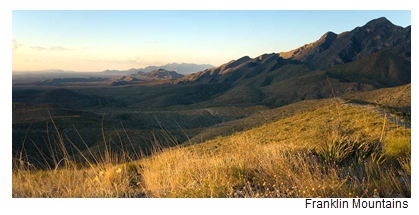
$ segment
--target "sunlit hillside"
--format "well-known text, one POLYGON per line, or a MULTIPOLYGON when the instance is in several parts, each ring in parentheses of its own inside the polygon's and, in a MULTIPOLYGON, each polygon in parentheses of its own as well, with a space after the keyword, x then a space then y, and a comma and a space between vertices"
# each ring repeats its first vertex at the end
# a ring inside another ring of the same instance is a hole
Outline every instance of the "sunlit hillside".
POLYGON ((153 156, 139 158, 127 157, 122 153, 113 154, 110 148, 100 154, 96 154, 83 165, 72 162, 69 156, 57 161, 57 167, 53 166, 46 170, 33 170, 24 163, 24 158, 17 157, 13 174, 13 197, 341 197, 411 197, 410 146, 410 129, 406 129, 385 118, 378 112, 359 107, 332 103, 332 104, 263 125, 253 129, 190 146, 178 146, 162 149, 156 141, 153 156))

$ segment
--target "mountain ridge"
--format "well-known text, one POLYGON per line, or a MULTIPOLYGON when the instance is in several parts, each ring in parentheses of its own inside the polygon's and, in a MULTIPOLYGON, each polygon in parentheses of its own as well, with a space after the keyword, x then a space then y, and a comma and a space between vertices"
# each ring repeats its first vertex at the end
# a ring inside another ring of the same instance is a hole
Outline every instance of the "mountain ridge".
MULTIPOLYGON (((393 24, 385 18, 382 17, 368 22, 363 26, 354 28, 353 30, 337 34, 330 31, 321 36, 319 40, 287 52, 274 53, 261 55, 253 59, 247 56, 242 57, 236 60, 232 60, 220 66, 209 69, 188 75, 181 79, 173 82, 175 84, 198 83, 210 83, 219 82, 220 76, 231 76, 231 72, 248 67, 253 67, 276 60, 282 62, 275 65, 269 70, 275 70, 286 64, 302 64, 306 65, 313 70, 320 69, 324 69, 328 67, 352 62, 380 51, 389 50, 394 54, 404 58, 409 61, 410 59, 410 37, 411 31, 410 26, 404 28, 393 24)), ((253 73, 246 76, 248 78, 263 73, 263 71, 254 71, 253 73)), ((225 81, 233 82, 237 80, 237 78, 224 78, 225 81)))
POLYGON ((316 41, 288 52, 264 54, 254 58, 246 56, 228 62, 217 67, 194 73, 173 81, 172 84, 190 85, 195 84, 227 84, 230 88, 216 97, 202 103, 205 107, 229 101, 229 105, 265 105, 271 107, 276 107, 307 99, 331 98, 332 94, 327 78, 328 76, 337 96, 350 92, 371 90, 386 87, 395 87, 411 83, 410 46, 410 26, 404 28, 393 24, 385 18, 378 18, 352 30, 338 34, 328 31, 316 41))
POLYGON ((160 66, 149 66, 142 68, 132 68, 128 70, 106 70, 101 73, 109 74, 126 75, 137 73, 144 73, 153 71, 159 69, 164 69, 170 71, 175 71, 179 73, 188 74, 195 72, 201 71, 209 68, 213 68, 214 66, 210 64, 203 64, 181 63, 177 63, 173 62, 175 63, 171 63, 160 66))
POLYGON ((117 86, 121 85, 130 84, 131 82, 146 81, 167 80, 172 79, 176 79, 184 77, 185 76, 174 71, 168 71, 164 69, 157 69, 152 71, 144 73, 145 72, 140 71, 136 73, 124 76, 117 77, 112 79, 112 82, 109 84, 112 86, 117 86))
MULTIPOLYGON (((363 26, 357 27, 351 31, 340 34, 322 51, 311 50, 296 58, 306 62, 314 68, 320 69, 339 64, 348 63, 374 53, 378 51, 390 49, 399 46, 403 46, 404 50, 400 50, 398 54, 407 58, 410 57, 410 26, 404 28, 393 24, 385 18, 381 17, 370 21, 363 26)), ((289 56, 289 58, 295 57, 289 53, 293 51, 283 53, 282 56, 289 56)))

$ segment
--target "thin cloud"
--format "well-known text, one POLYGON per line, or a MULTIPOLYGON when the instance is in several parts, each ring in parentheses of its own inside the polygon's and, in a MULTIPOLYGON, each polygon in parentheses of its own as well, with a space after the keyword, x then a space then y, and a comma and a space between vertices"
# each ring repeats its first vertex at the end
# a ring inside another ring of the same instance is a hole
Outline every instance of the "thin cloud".
POLYGON ((61 51, 70 50, 70 49, 62 47, 63 46, 52 46, 51 45, 50 50, 57 51, 61 51))
POLYGON ((14 51, 20 47, 24 45, 23 44, 19 44, 14 38, 12 41, 12 51, 14 51))
POLYGON ((46 50, 46 48, 38 46, 33 46, 29 48, 35 49, 41 51, 46 50))
POLYGON ((90 61, 97 62, 116 63, 123 64, 142 64, 144 63, 139 56, 134 56, 136 57, 131 57, 123 59, 102 59, 92 60, 90 61))
POLYGON ((62 46, 50 46, 49 48, 45 47, 37 46, 33 46, 29 48, 31 48, 39 51, 49 50, 47 51, 62 51, 71 50, 62 46))

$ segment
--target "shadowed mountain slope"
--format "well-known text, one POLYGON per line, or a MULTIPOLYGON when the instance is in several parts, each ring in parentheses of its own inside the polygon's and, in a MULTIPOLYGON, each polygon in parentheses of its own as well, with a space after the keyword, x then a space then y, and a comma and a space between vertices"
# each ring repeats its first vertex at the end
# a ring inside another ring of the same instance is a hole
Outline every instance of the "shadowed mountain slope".
POLYGON ((358 82, 366 84, 370 84, 377 88, 400 86, 411 82, 411 63, 403 58, 394 54, 393 50, 387 50, 385 51, 381 51, 368 56, 356 61, 349 63, 326 68, 329 76, 337 78, 343 82, 358 82))
MULTIPOLYGON (((249 82, 245 80, 247 80, 260 75, 261 73, 264 76, 270 74, 276 77, 275 72, 283 66, 288 65, 297 65, 302 64, 298 61, 290 60, 281 58, 278 54, 273 53, 271 54, 265 54, 258 57, 252 59, 247 56, 241 58, 237 60, 233 60, 228 63, 222 65, 218 67, 210 69, 200 72, 189 75, 182 78, 173 82, 174 83, 179 83, 183 84, 190 83, 229 83, 237 85, 240 85, 242 81, 249 82)), ((297 74, 290 74, 290 76, 299 75, 297 74)))
POLYGON ((411 51, 410 47, 411 41, 411 27, 409 26, 405 28, 395 25, 383 17, 371 21, 362 27, 358 27, 349 32, 345 32, 339 35, 329 32, 324 35, 317 41, 313 43, 305 45, 297 49, 287 52, 280 53, 281 57, 300 60, 315 68, 324 68, 333 65, 347 63, 357 60, 376 52, 389 49, 395 48, 394 50, 398 55, 408 59, 410 59, 411 51))

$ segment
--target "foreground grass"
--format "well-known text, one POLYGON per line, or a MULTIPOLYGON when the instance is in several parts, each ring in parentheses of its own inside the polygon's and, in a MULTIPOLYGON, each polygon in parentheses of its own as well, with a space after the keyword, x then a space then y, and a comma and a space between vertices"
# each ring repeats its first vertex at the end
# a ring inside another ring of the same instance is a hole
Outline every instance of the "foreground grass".
POLYGON ((310 112, 302 113, 247 131, 186 147, 180 146, 158 150, 152 156, 136 160, 123 155, 110 153, 98 162, 88 167, 78 167, 70 162, 62 167, 45 171, 31 169, 16 165, 13 172, 12 197, 19 197, 341 197, 410 197, 410 129, 401 128, 389 121, 385 121, 380 114, 357 107, 331 105, 310 112))

